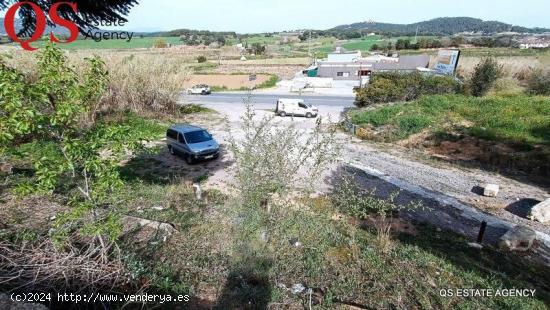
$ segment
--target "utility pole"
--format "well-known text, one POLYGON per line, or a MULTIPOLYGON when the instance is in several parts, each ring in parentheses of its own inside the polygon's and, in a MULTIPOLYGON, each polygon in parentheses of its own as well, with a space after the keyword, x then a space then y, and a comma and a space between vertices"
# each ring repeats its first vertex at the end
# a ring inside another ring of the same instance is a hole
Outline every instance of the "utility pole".
POLYGON ((308 56, 310 59, 310 63, 311 63, 313 58, 311 52, 311 38, 312 34, 310 29, 309 31, 308 48, 308 56))
POLYGON ((414 41, 415 45, 417 42, 417 38, 418 34, 419 26, 417 26, 415 36, 415 41, 414 39, 415 43, 414 41))

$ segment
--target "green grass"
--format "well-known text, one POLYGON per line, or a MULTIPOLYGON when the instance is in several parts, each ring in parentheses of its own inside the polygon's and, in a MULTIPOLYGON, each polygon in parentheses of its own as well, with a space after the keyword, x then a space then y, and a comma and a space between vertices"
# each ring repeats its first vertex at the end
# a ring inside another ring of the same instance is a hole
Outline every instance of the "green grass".
POLYGON ((447 96, 429 96, 407 104, 396 104, 371 110, 359 110, 351 113, 351 120, 358 125, 370 124, 376 127, 385 125, 389 127, 384 134, 387 141, 393 141, 406 138, 410 135, 428 129, 432 132, 452 130, 459 130, 475 137, 496 142, 507 142, 530 145, 539 144, 550 145, 550 99, 546 97, 534 97, 522 95, 508 96, 497 96, 481 98, 469 97, 461 95, 451 95, 447 96))
POLYGON ((213 110, 205 107, 201 105, 195 104, 185 104, 180 107, 179 112, 182 114, 186 115, 190 114, 203 113, 209 113, 216 112, 213 110))
MULTIPOLYGON (((369 36, 359 39, 349 40, 339 43, 342 47, 350 51, 357 50, 364 52, 369 52, 372 45, 376 44, 381 47, 386 46, 391 41, 393 45, 399 39, 409 39, 414 42, 414 37, 400 37, 384 38, 378 35, 369 36)), ((334 51, 336 44, 331 41, 324 41, 321 46, 315 48, 315 51, 322 53, 328 53, 334 51)), ((423 39, 438 38, 433 36, 420 36, 417 40, 423 39)))
POLYGON ((358 40, 353 40, 348 43, 343 44, 342 46, 346 49, 351 51, 354 50, 369 51, 373 44, 380 44, 381 37, 379 36, 369 36, 358 40))
POLYGON ((262 35, 258 35, 258 36, 249 37, 247 38, 243 38, 240 42, 244 44, 247 43, 250 45, 255 43, 259 43, 265 45, 269 45, 276 44, 281 39, 276 37, 270 36, 272 37, 267 37, 262 35))
MULTIPOLYGON (((138 36, 134 35, 130 41, 113 39, 114 40, 104 40, 97 42, 92 39, 79 39, 73 42, 64 44, 64 43, 57 44, 60 48, 70 50, 93 49, 125 49, 148 48, 152 48, 157 40, 161 39, 165 42, 174 45, 181 45, 182 43, 178 37, 147 37, 139 38, 138 36)), ((41 40, 31 44, 31 46, 38 48, 44 46, 45 41, 41 40)))

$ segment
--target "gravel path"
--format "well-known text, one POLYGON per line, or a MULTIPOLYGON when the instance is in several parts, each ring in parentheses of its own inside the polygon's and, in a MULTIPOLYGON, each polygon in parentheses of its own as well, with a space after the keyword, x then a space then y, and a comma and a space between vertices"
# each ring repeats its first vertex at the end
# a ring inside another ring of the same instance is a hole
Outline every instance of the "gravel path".
MULTIPOLYGON (((416 152, 397 145, 380 144, 360 140, 343 133, 338 133, 343 147, 340 163, 344 165, 354 163, 375 169, 383 174, 433 193, 437 193, 451 197, 467 205, 472 206, 510 222, 529 226, 543 232, 550 233, 549 225, 531 221, 525 218, 527 209, 538 201, 542 201, 550 196, 550 189, 518 181, 511 178, 494 173, 474 168, 466 168, 430 159, 416 152), (491 198, 480 195, 478 187, 486 183, 491 183, 500 185, 500 192, 497 198, 491 198)), ((240 103, 225 104, 221 103, 203 103, 203 105, 217 111, 226 117, 233 128, 237 128, 244 111, 244 105, 240 103)), ((315 126, 315 120, 303 118, 287 118, 277 118, 278 124, 282 125, 292 122, 299 128, 306 132, 315 126)), ((342 107, 329 106, 320 106, 320 114, 325 122, 339 122, 342 107)), ((334 174, 340 165, 336 165, 328 168, 319 185, 319 190, 326 191, 333 187, 334 174)), ((272 113, 273 105, 257 103, 255 106, 258 118, 272 113)), ((210 129, 222 143, 227 139, 226 127, 220 126, 215 126, 210 129)), ((371 187, 384 187, 382 180, 379 185, 371 181, 371 187)), ((229 176, 224 174, 224 179, 229 176)))

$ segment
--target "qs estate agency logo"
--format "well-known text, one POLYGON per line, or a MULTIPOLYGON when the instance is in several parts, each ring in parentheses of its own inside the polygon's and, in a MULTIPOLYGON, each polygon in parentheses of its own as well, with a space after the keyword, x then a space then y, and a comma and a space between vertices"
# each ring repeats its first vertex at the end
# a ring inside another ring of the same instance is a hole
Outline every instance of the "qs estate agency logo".
MULTIPOLYGON (((5 31, 10 39, 20 44, 23 49, 30 51, 37 50, 29 44, 41 39, 46 29, 47 21, 45 12, 35 3, 27 1, 22 1, 16 3, 9 8, 5 15, 4 22, 5 31), (22 6, 29 6, 34 12, 36 20, 35 24, 35 28, 30 37, 21 38, 17 36, 16 23, 15 17, 17 12, 22 6)), ((76 41, 80 32, 78 25, 72 21, 60 17, 58 10, 60 6, 64 5, 68 6, 76 13, 78 13, 77 2, 57 2, 52 5, 47 13, 51 22, 57 26, 65 27, 69 32, 69 36, 64 40, 57 37, 52 30, 49 34, 49 38, 51 42, 60 43, 70 43, 76 41)), ((131 32, 102 31, 98 30, 96 31, 88 30, 83 32, 85 39, 90 38, 97 42, 103 39, 124 39, 128 42, 132 39, 133 33, 131 32)), ((124 26, 124 21, 114 22, 101 22, 93 22, 94 27, 101 26, 124 26)))

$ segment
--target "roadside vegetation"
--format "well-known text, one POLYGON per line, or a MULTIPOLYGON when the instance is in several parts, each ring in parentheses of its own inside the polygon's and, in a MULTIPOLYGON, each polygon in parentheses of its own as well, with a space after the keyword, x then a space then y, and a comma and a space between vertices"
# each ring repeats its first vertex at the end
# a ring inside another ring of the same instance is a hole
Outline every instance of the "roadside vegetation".
POLYGON ((383 103, 401 101, 409 101, 414 100, 424 95, 429 95, 453 93, 458 93, 462 92, 462 84, 452 77, 423 75, 419 73, 405 74, 388 72, 390 73, 378 73, 373 76, 368 86, 362 88, 357 91, 355 104, 359 107, 362 107, 378 103, 383 103))
POLYGON ((398 103, 378 108, 373 110, 357 111, 351 113, 351 120, 358 125, 365 125, 369 124, 375 127, 385 126, 385 130, 379 134, 379 139, 386 141, 395 141, 407 138, 411 135, 427 130, 433 134, 445 132, 456 132, 496 142, 508 142, 527 145, 532 147, 537 144, 543 144, 550 145, 550 99, 543 97, 531 97, 523 95, 505 97, 493 96, 495 97, 476 98, 463 95, 442 95, 438 96, 427 96, 413 102, 405 104, 398 103))
POLYGON ((483 58, 473 69, 472 74, 462 83, 451 77, 427 77, 416 74, 400 74, 388 73, 374 74, 368 86, 358 90, 356 97, 356 106, 365 108, 351 111, 349 115, 351 122, 358 126, 356 133, 361 138, 387 142, 399 142, 405 145, 422 149, 429 154, 451 161, 467 163, 479 162, 491 169, 495 168, 513 173, 521 172, 543 181, 550 173, 550 100, 548 96, 547 70, 543 68, 517 72, 513 74, 506 73, 503 66, 493 58, 483 58))

